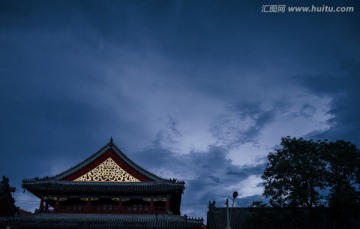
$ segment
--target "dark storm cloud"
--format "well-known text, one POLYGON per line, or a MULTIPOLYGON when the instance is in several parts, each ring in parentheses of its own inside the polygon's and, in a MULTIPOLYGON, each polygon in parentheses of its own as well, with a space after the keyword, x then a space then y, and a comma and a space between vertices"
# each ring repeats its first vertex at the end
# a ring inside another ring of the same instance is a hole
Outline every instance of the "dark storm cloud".
POLYGON ((263 129, 265 127, 272 122, 277 114, 279 114, 282 110, 286 110, 287 106, 285 102, 277 102, 269 109, 264 109, 263 104, 259 101, 250 102, 250 101, 245 101, 229 108, 229 114, 219 116, 211 128, 211 132, 217 141, 229 148, 250 142, 251 143, 258 144, 257 140, 256 140, 263 129))
MULTIPOLYGON (((207 151, 188 153, 190 154, 180 155, 160 147, 157 141, 154 145, 134 155, 138 160, 137 162, 157 174, 161 174, 164 178, 184 178, 186 182, 186 186, 183 203, 184 205, 183 211, 187 213, 193 213, 197 215, 203 216, 205 212, 208 201, 223 201, 234 191, 239 191, 239 190, 229 190, 228 188, 238 184, 250 177, 255 175, 259 176, 262 174, 265 164, 253 166, 245 166, 239 167, 232 164, 231 160, 226 158, 228 152, 223 148, 214 146, 210 146, 207 151), (159 169, 159 164, 163 165, 159 169)), ((253 196, 243 195, 240 190, 240 198, 239 203, 243 206, 247 206, 252 202, 249 200, 260 199, 260 196, 253 196)))
MULTIPOLYGON (((0 174, 9 176, 13 184, 19 187, 21 178, 51 175, 61 172, 89 156, 107 142, 112 135, 117 145, 132 159, 162 177, 184 179, 187 185, 184 202, 187 211, 201 215, 205 214, 207 202, 211 200, 222 201, 237 189, 247 203, 259 193, 260 177, 264 164, 253 159, 258 155, 262 158, 279 142, 281 136, 292 134, 301 136, 316 131, 317 136, 331 136, 359 142, 359 82, 358 56, 360 52, 359 13, 325 14, 265 14, 260 12, 263 1, 198 1, 0 1, 0 123, 1 149, 0 174), (350 59, 341 70, 335 67, 343 59, 350 59), (291 78, 296 75, 307 75, 300 80, 291 78), (331 110, 327 103, 331 97, 331 110)), ((285 4, 304 5, 309 2, 295 0, 285 4)), ((358 1, 347 1, 346 4, 359 5, 358 1)), ((330 4, 327 0, 315 4, 330 4)))
POLYGON ((359 60, 350 60, 346 61, 342 61, 339 69, 334 75, 315 75, 298 77, 300 80, 307 89, 314 93, 324 96, 328 96, 332 98, 331 107, 329 114, 333 117, 328 120, 331 127, 326 132, 320 133, 313 133, 312 136, 317 137, 334 139, 342 139, 352 141, 359 146, 360 142, 360 134, 358 130, 360 126, 360 122, 358 118, 360 114, 360 108, 355 104, 360 104, 360 75, 359 60))

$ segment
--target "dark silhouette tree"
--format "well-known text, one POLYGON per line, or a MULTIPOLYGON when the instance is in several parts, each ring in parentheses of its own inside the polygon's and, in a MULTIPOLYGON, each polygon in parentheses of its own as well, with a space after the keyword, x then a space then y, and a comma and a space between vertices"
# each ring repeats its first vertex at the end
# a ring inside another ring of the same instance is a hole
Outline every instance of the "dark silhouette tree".
POLYGON ((328 198, 328 206, 330 207, 332 215, 333 223, 338 228, 349 228, 349 224, 351 225, 353 220, 359 216, 360 206, 360 152, 352 142, 341 141, 337 141, 323 144, 323 149, 322 156, 327 165, 325 170, 326 178, 330 192, 328 198))
POLYGON ((319 192, 324 189, 326 184, 325 177, 323 172, 326 164, 321 158, 319 153, 321 152, 320 145, 319 143, 312 140, 308 140, 287 137, 281 139, 281 148, 269 154, 268 157, 269 162, 264 172, 262 177, 265 181, 265 187, 263 195, 268 198, 270 198, 269 202, 272 207, 304 207, 309 208, 323 206, 324 202, 323 197, 319 192))
POLYGON ((255 210, 257 220, 249 221, 253 227, 262 228, 305 228, 330 228, 334 229, 351 228, 360 228, 360 152, 355 145, 350 142, 342 141, 329 142, 325 140, 308 140, 301 138, 285 137, 281 139, 280 147, 268 155, 268 163, 262 177, 265 181, 264 196, 269 199, 269 205, 267 206, 257 203, 251 207, 255 208, 258 206, 259 210, 255 210))

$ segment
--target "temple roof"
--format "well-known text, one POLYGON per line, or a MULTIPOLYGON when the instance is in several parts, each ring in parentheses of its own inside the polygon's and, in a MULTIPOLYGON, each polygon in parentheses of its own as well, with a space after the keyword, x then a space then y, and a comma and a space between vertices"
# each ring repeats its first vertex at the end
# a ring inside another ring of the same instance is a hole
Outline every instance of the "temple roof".
POLYGON ((154 181, 148 182, 125 183, 107 182, 79 182, 67 181, 45 180, 38 180, 40 181, 26 182, 23 183, 23 187, 35 194, 38 193, 45 193, 55 195, 60 195, 63 193, 70 193, 74 195, 80 195, 84 196, 93 194, 94 193, 100 193, 104 195, 119 195, 154 194, 163 194, 180 191, 181 193, 184 188, 184 183, 158 182, 154 181))
POLYGON ((144 169, 135 163, 126 156, 113 142, 112 138, 111 138, 110 142, 103 147, 91 156, 82 162, 75 166, 53 177, 50 177, 50 179, 61 180, 70 175, 82 169, 94 161, 109 150, 113 150, 121 159, 134 169, 143 175, 155 181, 167 181, 155 175, 144 169))
POLYGON ((107 194, 138 194, 143 193, 154 194, 177 191, 182 191, 184 188, 184 182, 173 179, 167 180, 155 175, 139 166, 127 157, 113 142, 112 137, 110 142, 88 158, 71 168, 57 175, 51 177, 27 179, 23 179, 23 187, 38 196, 45 193, 59 194, 62 193, 84 193, 95 192, 107 194))
POLYGON ((57 229, 64 228, 98 228, 96 229, 105 228, 121 228, 125 229, 140 228, 183 229, 194 229, 203 227, 203 219, 190 219, 184 216, 164 215, 112 215, 90 214, 35 214, 33 215, 14 217, 0 218, 0 228, 4 228, 7 226, 13 228, 52 228, 57 229))

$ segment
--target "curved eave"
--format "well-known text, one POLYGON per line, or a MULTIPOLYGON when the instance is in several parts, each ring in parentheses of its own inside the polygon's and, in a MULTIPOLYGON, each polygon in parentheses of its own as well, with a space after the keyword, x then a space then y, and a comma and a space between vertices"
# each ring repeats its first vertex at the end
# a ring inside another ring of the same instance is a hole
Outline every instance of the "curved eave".
POLYGON ((177 192, 182 192, 185 188, 184 183, 178 183, 150 182, 80 182, 48 180, 49 181, 41 181, 23 182, 23 187, 29 191, 37 196, 44 194, 61 195, 90 195, 135 195, 137 194, 142 195, 163 194, 177 192))
POLYGON ((12 228, 31 228, 35 229, 42 228, 56 229, 79 228, 93 228, 97 229, 102 228, 157 228, 160 224, 162 228, 171 228, 175 229, 192 228, 201 228, 203 225, 203 219, 195 219, 182 216, 166 215, 155 216, 153 215, 137 215, 134 220, 134 215, 94 214, 61 214, 37 214, 27 216, 7 217, 0 217, 0 228, 5 228, 5 226, 9 226, 12 228))
MULTIPOLYGON (((84 161, 61 173, 55 176, 51 177, 50 178, 50 179, 61 180, 70 175, 82 169, 94 161, 107 151, 111 149, 123 160, 131 167, 138 172, 147 177, 155 181, 168 181, 144 169, 128 158, 114 143, 110 142, 84 161)), ((48 179, 47 177, 45 180, 48 179)))

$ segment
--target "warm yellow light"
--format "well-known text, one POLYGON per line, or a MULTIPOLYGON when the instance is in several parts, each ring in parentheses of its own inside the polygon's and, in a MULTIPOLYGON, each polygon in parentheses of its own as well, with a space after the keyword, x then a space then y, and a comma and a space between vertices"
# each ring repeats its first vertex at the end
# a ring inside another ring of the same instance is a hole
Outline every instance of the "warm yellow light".
POLYGON ((75 181, 97 182, 140 182, 140 180, 139 180, 128 173, 123 169, 113 160, 110 157, 107 159, 99 165, 87 173, 74 180, 75 181))

